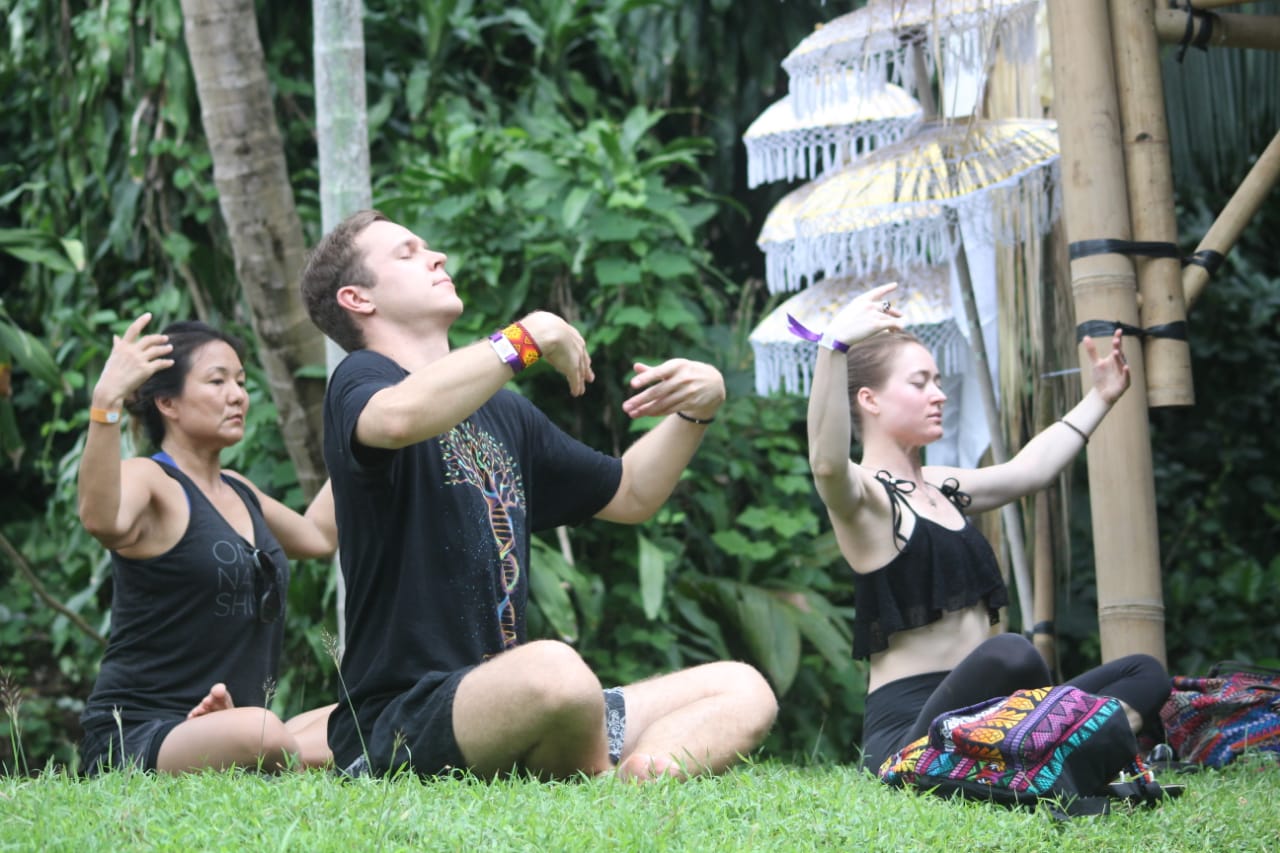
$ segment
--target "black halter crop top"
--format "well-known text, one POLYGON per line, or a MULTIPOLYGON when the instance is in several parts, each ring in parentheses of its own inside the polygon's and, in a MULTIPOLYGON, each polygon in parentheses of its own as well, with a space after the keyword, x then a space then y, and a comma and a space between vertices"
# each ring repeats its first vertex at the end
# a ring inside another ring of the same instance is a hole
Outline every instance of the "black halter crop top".
MULTIPOLYGON (((986 604, 993 625, 998 621, 998 609, 1008 603, 1008 593, 990 544, 966 518, 963 528, 954 531, 918 515, 905 497, 911 490, 882 470, 875 475, 887 491, 893 511, 893 532, 900 551, 887 565, 870 573, 854 573, 855 611, 853 630, 853 658, 864 659, 887 648, 890 634, 934 623, 945 613, 964 609, 981 601, 986 604), (917 519, 909 538, 900 533, 901 507, 906 506, 917 519)), ((970 499, 952 479, 942 485, 941 491, 962 514, 970 499)))

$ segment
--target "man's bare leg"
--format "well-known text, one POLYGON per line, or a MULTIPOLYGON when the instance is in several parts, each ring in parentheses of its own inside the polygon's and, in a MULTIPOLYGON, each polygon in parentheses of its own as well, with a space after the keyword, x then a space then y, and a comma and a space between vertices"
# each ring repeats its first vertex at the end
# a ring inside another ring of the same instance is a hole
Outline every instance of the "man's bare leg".
POLYGON ((456 739, 469 768, 479 776, 489 777, 520 769, 543 777, 564 778, 582 772, 593 776, 610 768, 604 726, 604 700, 600 682, 576 651, 566 644, 553 641, 536 641, 514 648, 476 667, 461 680, 455 696, 452 719, 456 739))
POLYGON ((623 691, 626 705, 626 736, 617 777, 641 782, 667 776, 684 779, 692 775, 721 772, 755 749, 766 736, 777 714, 777 702, 772 690, 758 671, 745 664, 727 661, 706 664, 626 686, 623 691))

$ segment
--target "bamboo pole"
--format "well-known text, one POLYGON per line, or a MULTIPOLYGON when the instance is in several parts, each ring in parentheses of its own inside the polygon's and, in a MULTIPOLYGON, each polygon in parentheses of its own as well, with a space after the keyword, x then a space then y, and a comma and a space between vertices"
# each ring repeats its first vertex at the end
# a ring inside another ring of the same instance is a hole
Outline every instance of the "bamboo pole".
POLYGON ((1190 5, 1193 9, 1200 10, 1205 10, 1233 6, 1247 5, 1252 2, 1256 2, 1256 0, 1179 0, 1185 5, 1190 5))
MULTIPOLYGON (((1211 251, 1224 256, 1238 239, 1244 228, 1256 213, 1268 195, 1280 179, 1280 131, 1265 149, 1199 244, 1196 252, 1211 251)), ((1192 306, 1201 294, 1211 275, 1210 270, 1198 264, 1189 264, 1183 271, 1182 284, 1187 306, 1192 306)))
MULTIPOLYGON (((1117 91, 1122 127, 1124 161, 1134 240, 1172 244, 1175 257, 1139 257, 1135 261, 1140 299, 1140 317, 1142 329, 1178 323, 1185 330, 1186 312, 1181 279, 1182 268, 1177 252, 1177 231, 1170 150, 1158 46, 1155 35, 1151 0, 1111 0, 1109 5, 1117 91)), ((1147 336, 1143 341, 1148 405, 1156 407, 1193 405, 1195 401, 1189 347, 1185 334, 1180 338, 1147 336)))
POLYGON ((1035 530, 1033 567, 1034 575, 1034 616, 1032 632, 1033 644, 1043 657, 1051 672, 1057 674, 1058 669, 1054 623, 1054 580, 1053 547, 1049 490, 1042 490, 1034 496, 1035 530))
MULTIPOLYGON (((1002 430, 984 338, 974 295, 967 257, 959 227, 958 216, 954 208, 947 208, 946 213, 954 244, 958 247, 952 262, 957 275, 970 333, 970 344, 981 389, 984 408, 990 436, 990 452, 993 464, 1001 464, 1008 461, 1009 457, 1002 430)), ((1023 631, 1029 630, 1033 616, 1033 597, 1019 504, 1014 500, 999 508, 1013 572, 1023 631)))
POLYGON ((1280 16, 1253 14, 1214 14, 1211 22, 1200 16, 1191 15, 1191 31, 1188 35, 1188 13, 1184 10, 1163 8, 1154 11, 1154 24, 1158 40, 1166 44, 1200 44, 1208 27, 1206 46, 1248 48, 1266 50, 1280 50, 1280 16))
MULTIPOLYGON (((1131 368, 1132 385, 1092 437, 1087 452, 1102 655, 1104 661, 1142 651, 1165 660, 1164 615, 1160 583, 1153 475, 1142 348, 1135 339, 1125 338, 1124 351, 1131 368)), ((1065 225, 1069 242, 1090 239, 1128 239, 1131 235, 1106 0, 1048 0, 1048 16, 1053 59, 1054 109, 1059 125, 1065 225)), ((1077 323, 1098 320, 1135 325, 1138 320, 1135 271, 1129 258, 1115 253, 1081 257, 1069 263, 1077 323)), ((1084 383, 1088 384, 1092 368, 1082 346, 1077 348, 1084 383)))

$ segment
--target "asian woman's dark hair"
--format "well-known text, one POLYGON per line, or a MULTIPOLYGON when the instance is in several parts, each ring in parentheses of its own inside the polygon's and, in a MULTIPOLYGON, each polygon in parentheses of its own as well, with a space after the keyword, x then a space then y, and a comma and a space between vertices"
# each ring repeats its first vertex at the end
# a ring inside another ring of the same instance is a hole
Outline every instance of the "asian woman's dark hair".
POLYGON ((126 409, 143 428, 148 442, 158 450, 165 435, 165 422, 155 403, 156 398, 180 397, 187 376, 191 369, 192 354, 206 344, 217 340, 229 344, 243 363, 245 353, 243 343, 237 338, 199 321, 182 321, 169 324, 161 333, 168 336, 172 350, 168 357, 174 361, 173 365, 156 373, 145 382, 126 403, 126 409))

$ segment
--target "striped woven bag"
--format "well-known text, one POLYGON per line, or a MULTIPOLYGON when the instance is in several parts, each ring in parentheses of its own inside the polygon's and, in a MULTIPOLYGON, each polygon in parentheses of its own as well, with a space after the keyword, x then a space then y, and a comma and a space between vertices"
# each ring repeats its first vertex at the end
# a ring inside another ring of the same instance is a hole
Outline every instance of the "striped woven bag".
POLYGON ((1269 753, 1280 759, 1280 670, 1228 661, 1213 665, 1206 677, 1173 676, 1173 692, 1160 712, 1168 742, 1182 760, 1212 767, 1224 767, 1246 752, 1269 753))

